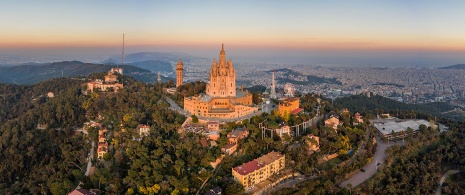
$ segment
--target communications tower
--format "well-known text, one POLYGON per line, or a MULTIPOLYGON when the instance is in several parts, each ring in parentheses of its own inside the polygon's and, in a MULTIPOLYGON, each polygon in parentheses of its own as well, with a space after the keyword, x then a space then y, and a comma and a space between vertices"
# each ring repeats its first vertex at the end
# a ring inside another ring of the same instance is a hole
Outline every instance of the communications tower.
POLYGON ((276 95, 275 84, 275 77, 274 70, 272 70, 272 78, 271 85, 270 98, 276 99, 276 95))

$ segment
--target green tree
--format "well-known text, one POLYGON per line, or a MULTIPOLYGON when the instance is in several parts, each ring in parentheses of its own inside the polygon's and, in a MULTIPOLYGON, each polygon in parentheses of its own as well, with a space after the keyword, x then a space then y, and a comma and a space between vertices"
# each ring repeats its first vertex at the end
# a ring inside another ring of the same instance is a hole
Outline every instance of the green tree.
POLYGON ((192 121, 194 123, 198 123, 199 121, 198 117, 195 115, 191 115, 192 121))

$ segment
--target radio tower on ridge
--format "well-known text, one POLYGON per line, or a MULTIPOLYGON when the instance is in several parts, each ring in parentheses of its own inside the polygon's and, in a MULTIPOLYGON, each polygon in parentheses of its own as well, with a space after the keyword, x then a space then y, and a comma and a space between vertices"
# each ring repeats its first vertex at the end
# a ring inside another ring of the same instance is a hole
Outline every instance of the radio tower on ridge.
POLYGON ((271 85, 270 98, 276 99, 276 95, 275 84, 275 77, 274 70, 272 70, 272 80, 271 85))
POLYGON ((122 66, 124 63, 124 32, 123 34, 123 39, 122 52, 122 66))

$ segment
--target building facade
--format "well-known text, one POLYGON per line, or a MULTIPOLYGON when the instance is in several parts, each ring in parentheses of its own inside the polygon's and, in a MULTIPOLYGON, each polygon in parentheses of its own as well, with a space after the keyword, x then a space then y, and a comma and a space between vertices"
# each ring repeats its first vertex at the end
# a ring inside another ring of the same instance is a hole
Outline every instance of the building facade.
POLYGON ((252 99, 252 94, 247 91, 240 90, 236 90, 236 75, 231 58, 227 62, 225 52, 223 46, 220 52, 220 56, 219 61, 214 60, 211 67, 209 83, 206 86, 206 94, 200 94, 190 97, 184 98, 184 110, 194 115, 213 118, 236 118, 250 114, 258 111, 258 108, 253 106, 252 99))
POLYGON ((179 59, 176 66, 176 87, 178 87, 183 84, 183 63, 181 59, 179 59))
POLYGON ((106 139, 106 132, 109 130, 104 129, 100 129, 99 132, 98 141, 98 145, 97 149, 98 159, 102 159, 107 152, 108 154, 108 143, 106 139))
POLYGON ((244 128, 238 128, 227 134, 227 137, 230 144, 235 144, 241 139, 245 138, 249 136, 249 132, 246 128, 242 127, 244 128))
POLYGON ((327 126, 333 128, 337 133, 337 127, 340 125, 342 125, 342 123, 339 119, 338 117, 332 116, 331 117, 327 119, 324 122, 326 127, 327 126))
POLYGON ((281 154, 277 152, 270 152, 270 153, 236 167, 232 168, 232 172, 233 176, 238 182, 242 184, 244 188, 248 188, 265 180, 274 174, 284 169, 285 165, 285 155, 281 154))
POLYGON ((91 92, 98 91, 110 91, 117 92, 118 90, 123 88, 123 84, 118 82, 118 76, 114 74, 117 73, 122 73, 122 69, 120 68, 112 68, 108 73, 108 74, 104 76, 104 80, 98 79, 92 81, 87 83, 87 91, 91 92))
POLYGON ((300 107, 300 99, 298 98, 290 98, 283 100, 282 103, 279 103, 278 108, 279 113, 281 116, 285 116, 287 114, 291 114, 292 112, 300 107))
POLYGON ((147 136, 150 134, 150 127, 151 126, 147 125, 140 124, 138 127, 138 132, 140 136, 140 138, 147 136))

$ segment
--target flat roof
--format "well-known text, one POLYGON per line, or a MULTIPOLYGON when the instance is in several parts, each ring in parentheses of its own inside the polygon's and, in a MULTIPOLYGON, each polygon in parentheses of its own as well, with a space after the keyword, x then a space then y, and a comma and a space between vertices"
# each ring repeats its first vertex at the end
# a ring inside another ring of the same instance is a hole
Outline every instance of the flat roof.
POLYGON ((390 118, 386 119, 374 119, 370 121, 374 126, 376 128, 383 134, 385 135, 390 134, 394 131, 396 133, 403 131, 406 131, 409 127, 413 129, 415 131, 419 130, 419 126, 423 124, 427 126, 428 127, 430 127, 430 122, 427 121, 423 119, 403 119, 393 118, 390 118))

